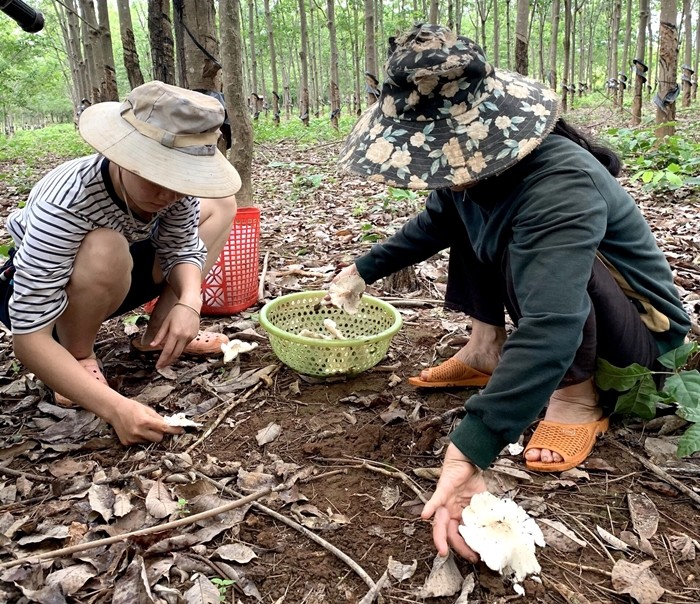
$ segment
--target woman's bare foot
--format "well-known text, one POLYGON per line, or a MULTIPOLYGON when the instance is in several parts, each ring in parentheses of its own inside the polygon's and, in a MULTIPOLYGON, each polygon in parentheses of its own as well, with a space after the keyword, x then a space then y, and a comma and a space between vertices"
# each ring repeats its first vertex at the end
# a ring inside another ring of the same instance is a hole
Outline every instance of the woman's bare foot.
MULTIPOLYGON (((544 420, 567 424, 586 424, 599 420, 603 414, 602 408, 598 404, 597 395, 592 377, 584 382, 556 390, 550 398, 544 420)), ((527 461, 540 461, 546 463, 558 463, 564 460, 558 453, 545 449, 534 448, 525 452, 524 456, 527 461)))
MULTIPOLYGON (((453 357, 475 369, 486 374, 492 374, 499 362, 502 348, 506 340, 506 333, 504 328, 491 325, 472 319, 472 333, 469 342, 458 351, 453 357)), ((430 369, 421 371, 420 380, 430 381, 430 369)))

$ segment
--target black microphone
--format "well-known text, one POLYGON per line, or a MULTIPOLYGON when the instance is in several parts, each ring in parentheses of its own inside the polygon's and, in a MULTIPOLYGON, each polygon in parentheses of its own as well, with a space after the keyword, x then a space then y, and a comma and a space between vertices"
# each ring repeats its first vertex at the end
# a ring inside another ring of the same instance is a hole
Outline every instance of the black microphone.
POLYGON ((40 31, 44 25, 44 18, 42 13, 29 6, 20 0, 0 0, 0 10, 16 21, 23 30, 29 33, 35 33, 40 31))

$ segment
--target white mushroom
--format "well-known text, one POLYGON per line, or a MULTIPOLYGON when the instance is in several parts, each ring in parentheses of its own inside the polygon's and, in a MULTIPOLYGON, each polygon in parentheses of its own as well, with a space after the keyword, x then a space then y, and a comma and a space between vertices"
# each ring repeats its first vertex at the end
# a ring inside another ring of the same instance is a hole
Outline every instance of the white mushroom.
POLYGON ((333 337, 342 340, 347 338, 343 335, 337 327, 337 324, 331 319, 327 318, 323 320, 323 325, 326 330, 330 332, 333 337))
POLYGON ((254 342, 245 342, 234 338, 227 343, 221 345, 221 350, 224 356, 223 362, 228 363, 235 359, 240 353, 249 352, 258 346, 258 343, 254 342))
POLYGON ((522 508, 512 500, 507 498, 500 499, 485 491, 472 497, 470 504, 463 512, 459 531, 467 544, 471 549, 480 554, 481 558, 488 567, 508 577, 512 575, 515 581, 522 581, 528 574, 538 574, 541 569, 535 555, 536 545, 545 546, 543 534, 533 518, 522 508))
POLYGON ((331 304, 343 310, 349 314, 357 314, 361 298, 366 286, 365 282, 359 275, 355 274, 331 283, 328 292, 331 304))

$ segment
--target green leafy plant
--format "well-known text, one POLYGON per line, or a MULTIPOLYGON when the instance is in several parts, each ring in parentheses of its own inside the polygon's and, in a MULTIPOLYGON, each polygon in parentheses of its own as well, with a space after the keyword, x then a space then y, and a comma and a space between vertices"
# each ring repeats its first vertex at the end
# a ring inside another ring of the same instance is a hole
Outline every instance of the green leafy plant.
POLYGON ((217 577, 212 579, 212 583, 216 586, 219 592, 219 598, 220 602, 225 602, 228 590, 235 584, 235 581, 230 579, 222 579, 217 577))
POLYGON ((647 420, 654 417, 659 404, 675 406, 676 414, 691 423, 679 441, 677 452, 678 457, 684 457, 700 450, 700 372, 696 369, 684 369, 690 357, 698 353, 700 346, 695 342, 690 342, 659 357, 659 363, 670 370, 668 372, 650 370, 636 363, 624 368, 616 367, 603 360, 599 360, 596 375, 596 383, 603 390, 614 390, 622 392, 617 401, 615 412, 636 415, 647 420), (663 387, 658 389, 653 376, 665 376, 663 387))
POLYGON ((627 166, 632 170, 631 179, 635 181, 641 181, 645 188, 673 190, 683 186, 700 186, 700 144, 685 133, 668 136, 661 140, 657 138, 654 128, 615 128, 607 131, 606 138, 625 159, 627 166))

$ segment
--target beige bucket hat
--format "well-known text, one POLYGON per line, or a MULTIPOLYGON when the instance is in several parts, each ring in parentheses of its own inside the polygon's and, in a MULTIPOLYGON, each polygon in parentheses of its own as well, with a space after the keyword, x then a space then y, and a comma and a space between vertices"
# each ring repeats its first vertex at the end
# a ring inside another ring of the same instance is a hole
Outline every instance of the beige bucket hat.
POLYGON ((413 189, 434 189, 471 184, 503 172, 536 148, 555 126, 559 112, 559 102, 555 92, 540 83, 520 75, 495 69, 486 59, 481 48, 469 38, 458 36, 445 26, 417 24, 408 32, 390 42, 389 57, 385 66, 385 79, 379 100, 363 113, 346 140, 339 156, 340 167, 392 186, 413 189))
POLYGON ((224 121, 225 113, 222 104, 213 97, 156 81, 152 81, 134 88, 123 103, 113 102, 102 102, 86 108, 79 118, 79 131, 85 141, 115 164, 152 182, 181 194, 202 197, 220 198, 232 195, 240 189, 241 181, 237 171, 217 148, 220 127, 224 121))

